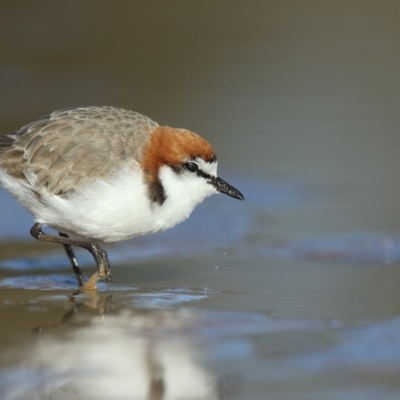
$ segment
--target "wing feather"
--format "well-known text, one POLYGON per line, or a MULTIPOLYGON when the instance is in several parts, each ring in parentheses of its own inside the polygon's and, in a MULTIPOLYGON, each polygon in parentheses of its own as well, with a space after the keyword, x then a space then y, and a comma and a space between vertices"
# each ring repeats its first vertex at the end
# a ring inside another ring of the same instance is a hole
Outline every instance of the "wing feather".
POLYGON ((96 179, 102 178, 106 179, 118 173, 124 164, 133 158, 139 161, 144 147, 147 143, 149 134, 157 125, 154 121, 136 112, 110 107, 88 107, 57 111, 23 127, 9 136, 0 136, 0 167, 13 177, 25 180, 38 195, 42 190, 58 195, 67 196, 73 193, 81 187, 96 179))

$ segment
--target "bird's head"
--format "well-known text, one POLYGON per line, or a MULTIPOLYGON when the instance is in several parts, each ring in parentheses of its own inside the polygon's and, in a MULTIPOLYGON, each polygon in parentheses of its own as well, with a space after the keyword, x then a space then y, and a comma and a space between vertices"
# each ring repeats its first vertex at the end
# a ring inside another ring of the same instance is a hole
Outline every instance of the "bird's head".
POLYGON ((152 201, 161 205, 170 198, 183 204, 190 203, 194 206, 210 195, 216 193, 222 193, 240 200, 245 200, 241 192, 217 176, 217 158, 211 145, 200 136, 188 130, 172 128, 165 126, 159 126, 152 131, 149 142, 146 148, 141 162, 148 184, 150 197, 152 201))

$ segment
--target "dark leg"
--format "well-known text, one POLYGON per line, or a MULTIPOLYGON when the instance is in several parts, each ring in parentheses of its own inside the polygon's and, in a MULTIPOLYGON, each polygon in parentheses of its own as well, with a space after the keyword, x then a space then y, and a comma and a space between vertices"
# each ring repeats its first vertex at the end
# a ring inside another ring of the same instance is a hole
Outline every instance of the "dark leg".
MULTIPOLYGON (((55 236, 47 234, 42 231, 42 224, 36 223, 31 229, 30 233, 35 239, 46 242, 63 244, 64 246, 78 246, 87 249, 92 255, 97 265, 97 271, 83 287, 89 290, 95 290, 96 286, 95 284, 98 279, 106 279, 112 284, 112 278, 110 266, 106 251, 101 248, 96 242, 90 242, 68 237, 68 235, 55 236)), ((68 254, 67 247, 66 248, 68 254)), ((78 268, 80 272, 79 266, 78 268)))
MULTIPOLYGON (((79 287, 83 287, 85 282, 84 283, 84 278, 81 269, 79 268, 77 260, 74 253, 71 245, 63 244, 64 247, 71 264, 73 270, 77 279, 79 287)), ((62 237, 67 238, 69 237, 66 233, 59 232, 59 236, 62 237)))

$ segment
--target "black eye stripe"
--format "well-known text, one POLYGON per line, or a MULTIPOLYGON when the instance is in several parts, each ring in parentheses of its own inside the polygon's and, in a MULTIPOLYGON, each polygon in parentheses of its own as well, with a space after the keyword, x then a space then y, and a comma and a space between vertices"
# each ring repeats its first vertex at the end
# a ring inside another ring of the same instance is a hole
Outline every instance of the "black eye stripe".
POLYGON ((208 180, 209 184, 210 183, 216 178, 214 177, 208 173, 204 172, 197 163, 197 162, 192 161, 188 161, 181 164, 175 165, 169 165, 170 168, 174 170, 175 173, 179 174, 186 170, 187 171, 208 180))
POLYGON ((193 162, 187 162, 183 164, 183 165, 185 169, 193 173, 196 173, 196 175, 202 177, 206 179, 212 180, 212 179, 211 175, 210 175, 199 168, 198 164, 193 162))
POLYGON ((204 178, 210 180, 207 182, 211 183, 213 178, 212 177, 212 176, 207 173, 203 172, 205 171, 199 170, 197 171, 197 175, 204 178))

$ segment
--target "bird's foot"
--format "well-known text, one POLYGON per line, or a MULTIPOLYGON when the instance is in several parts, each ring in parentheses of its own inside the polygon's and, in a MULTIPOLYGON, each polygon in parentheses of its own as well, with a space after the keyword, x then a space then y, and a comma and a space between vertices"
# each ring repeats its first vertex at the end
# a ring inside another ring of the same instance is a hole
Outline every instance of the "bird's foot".
POLYGON ((105 279, 101 277, 100 276, 98 272, 95 272, 83 285, 79 287, 78 291, 82 293, 86 293, 91 294, 97 292, 97 286, 96 284, 99 279, 105 279))
POLYGON ((98 271, 98 278, 96 279, 100 279, 107 280, 111 285, 113 282, 111 269, 109 264, 105 265, 101 265, 98 271))
POLYGON ((101 279, 107 280, 111 285, 113 283, 111 269, 109 268, 101 268, 101 269, 93 274, 84 284, 79 287, 78 291, 80 292, 87 293, 89 294, 97 291, 97 281, 101 279))

